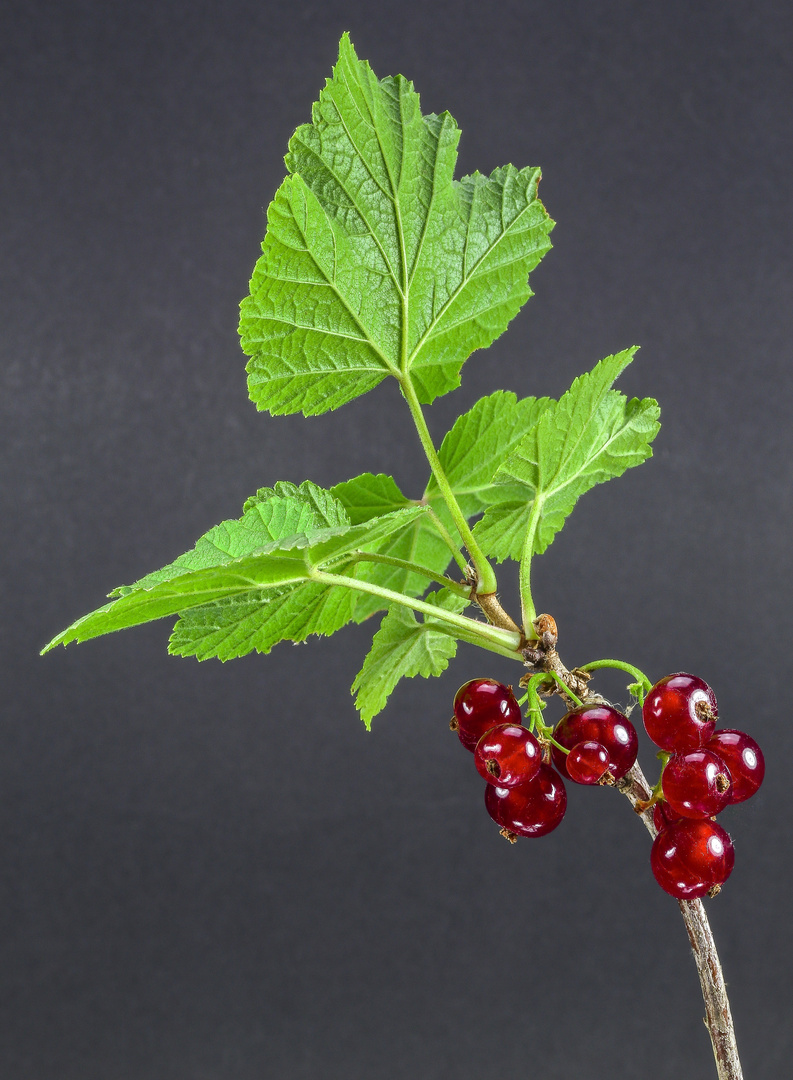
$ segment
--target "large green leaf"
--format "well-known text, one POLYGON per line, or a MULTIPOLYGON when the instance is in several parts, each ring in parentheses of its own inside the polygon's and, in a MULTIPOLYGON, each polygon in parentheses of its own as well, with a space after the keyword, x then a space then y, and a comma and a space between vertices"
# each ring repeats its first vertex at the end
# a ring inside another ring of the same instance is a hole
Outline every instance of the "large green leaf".
POLYGON ((547 406, 514 451, 503 462, 494 476, 493 502, 473 531, 488 556, 520 560, 532 511, 534 527, 533 553, 541 553, 547 548, 582 494, 597 484, 617 476, 651 456, 650 444, 659 430, 659 407, 653 399, 627 399, 624 395, 609 388, 632 359, 636 348, 605 358, 592 371, 578 378, 560 400, 547 406))
MULTIPOLYGON (((357 693, 356 704, 367 727, 371 728, 372 718, 384 708, 389 696, 401 678, 419 675, 426 677, 441 675, 456 652, 457 640, 443 629, 443 624, 426 615, 421 621, 410 611, 398 605, 392 605, 384 617, 380 628, 374 637, 371 649, 353 683, 352 692, 357 693)), ((443 609, 460 613, 469 602, 445 590, 428 594, 427 601, 443 609)))
MULTIPOLYGON (((225 634, 218 629, 218 654, 241 655, 240 622, 242 615, 251 650, 267 651, 278 639, 301 640, 310 633, 332 633, 352 617, 353 597, 350 590, 313 580, 316 569, 354 570, 354 553, 363 546, 375 544, 426 511, 420 506, 407 507, 358 525, 351 525, 340 502, 308 481, 299 488, 286 484, 263 490, 249 502, 241 520, 225 522, 202 537, 193 550, 160 571, 116 592, 119 598, 79 620, 56 637, 43 651, 148 621, 201 608, 192 620, 229 629, 225 634)), ((187 652, 183 634, 177 630, 176 637, 182 643, 177 651, 187 652)), ((202 640, 203 655, 210 655, 205 634, 202 640)))
POLYGON ((454 181, 459 131, 449 114, 421 116, 419 96, 402 76, 378 80, 344 34, 334 72, 313 109, 312 122, 297 129, 285 158, 289 172, 268 211, 268 228, 239 322, 242 346, 248 356, 249 392, 257 406, 274 414, 302 411, 306 416, 331 410, 376 386, 388 374, 412 378, 420 400, 427 402, 459 385, 459 370, 468 356, 500 335, 531 294, 527 276, 548 249, 552 223, 537 196, 539 169, 504 166, 486 177, 479 173, 454 181))

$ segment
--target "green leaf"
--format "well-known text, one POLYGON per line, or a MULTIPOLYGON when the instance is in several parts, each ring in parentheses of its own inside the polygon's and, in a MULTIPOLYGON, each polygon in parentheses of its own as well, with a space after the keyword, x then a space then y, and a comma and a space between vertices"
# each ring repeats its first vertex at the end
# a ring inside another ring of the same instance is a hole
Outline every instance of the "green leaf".
MULTIPOLYGON (((370 728, 373 717, 383 709, 389 696, 401 678, 421 675, 425 677, 441 675, 456 652, 458 642, 443 628, 443 624, 427 616, 422 622, 410 611, 398 605, 393 605, 388 610, 373 640, 372 647, 353 683, 352 692, 357 693, 356 703, 366 727, 370 728)), ((445 590, 430 593, 426 601, 449 611, 460 613, 467 605, 468 601, 445 590)))
MULTIPOLYGON (((493 476, 499 467, 537 421, 542 412, 552 403, 551 399, 529 397, 519 400, 512 392, 498 391, 481 399, 468 411, 459 417, 445 437, 439 451, 439 458, 456 497, 465 515, 469 518, 482 511, 497 497, 503 497, 503 492, 494 493, 493 476)), ((424 498, 433 506, 442 497, 433 476, 428 483, 424 498)))
POLYGON ((633 358, 635 347, 604 359, 590 373, 580 376, 558 402, 548 405, 514 451, 499 467, 493 481, 503 493, 473 530, 486 553, 501 561, 506 558, 520 560, 532 511, 534 532, 533 553, 543 553, 561 528, 579 497, 593 486, 617 476, 651 456, 650 444, 659 430, 659 407, 653 399, 629 399, 609 387, 633 358))
POLYGON ((347 527, 351 522, 343 507, 331 493, 306 480, 298 487, 288 482, 279 482, 272 488, 263 488, 245 502, 243 518, 224 521, 211 529, 198 540, 194 548, 167 566, 146 576, 130 586, 122 586, 110 592, 111 597, 122 596, 137 590, 146 589, 190 571, 218 566, 252 553, 277 540, 298 535, 310 536, 328 529, 347 527))
POLYGON ((193 656, 200 660, 215 658, 225 661, 253 652, 268 653, 280 640, 299 642, 314 634, 329 636, 353 619, 355 595, 351 589, 308 581, 295 587, 274 590, 264 593, 250 590, 229 598, 183 611, 173 630, 169 642, 169 651, 172 655, 193 656))
POLYGON ((401 491, 393 478, 386 474, 374 474, 367 472, 345 482, 336 485, 330 489, 333 497, 341 503, 351 523, 359 524, 388 513, 411 506, 419 505, 418 501, 407 498, 401 491))
POLYGON ((344 34, 334 72, 313 109, 312 122, 299 128, 291 140, 286 161, 289 172, 268 211, 268 227, 247 298, 241 305, 241 344, 248 357, 249 393, 258 407, 277 414, 301 411, 308 416, 336 408, 375 387, 384 377, 412 378, 420 400, 428 402, 458 386, 460 368, 472 351, 489 345, 502 332, 531 294, 527 276, 550 246, 548 235, 553 225, 537 196, 539 169, 504 166, 486 177, 479 173, 454 181, 459 131, 449 114, 421 116, 419 96, 402 76, 378 80, 344 34))
POLYGON ((353 597, 342 601, 337 594, 350 591, 311 580, 313 572, 318 568, 346 569, 355 551, 365 544, 375 544, 424 512, 423 506, 408 507, 358 525, 351 525, 341 504, 328 493, 308 482, 298 488, 285 484, 263 490, 249 503, 242 520, 223 523, 203 536, 194 549, 162 570, 116 592, 119 598, 79 620, 56 637, 45 649, 92 637, 199 607, 207 609, 198 616, 205 626, 215 620, 233 643, 222 648, 240 650, 239 629, 242 620, 251 644, 245 651, 257 648, 265 652, 279 639, 301 640, 310 633, 332 633, 352 617, 353 597), (299 525, 304 532, 292 532, 299 525))

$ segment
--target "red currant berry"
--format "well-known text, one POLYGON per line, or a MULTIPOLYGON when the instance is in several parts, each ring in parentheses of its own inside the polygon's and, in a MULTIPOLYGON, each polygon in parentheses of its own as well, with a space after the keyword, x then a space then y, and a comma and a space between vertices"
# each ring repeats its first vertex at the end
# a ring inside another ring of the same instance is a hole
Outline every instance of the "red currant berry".
POLYGON ((729 795, 729 803, 739 803, 751 797, 758 789, 762 783, 765 771, 764 756, 756 742, 745 733, 730 728, 715 732, 704 748, 718 756, 726 765, 732 781, 732 785, 729 795))
POLYGON ((595 785, 607 773, 610 760, 608 752, 602 744, 593 740, 588 740, 576 744, 567 756, 566 761, 567 775, 576 783, 587 785, 595 785))
POLYGON ((676 673, 662 679, 649 691, 643 706, 643 717, 645 728, 652 741, 662 749, 673 752, 698 748, 708 741, 714 731, 718 712, 716 700, 712 690, 703 680, 686 673, 676 673))
POLYGON ((660 832, 654 841, 651 853, 651 867, 658 884, 667 892, 679 899, 691 900, 705 895, 713 886, 724 884, 734 867, 734 848, 729 835, 717 823, 706 819, 681 821, 660 832))
POLYGON ((680 815, 671 810, 668 803, 663 800, 655 804, 653 808, 653 822, 658 833, 674 824, 683 820, 680 815))
MULTIPOLYGON (((635 762, 638 751, 638 741, 635 729, 627 717, 610 706, 599 704, 581 706, 570 711, 559 721, 554 731, 554 739, 571 751, 578 743, 592 741, 600 743, 606 750, 610 759, 608 769, 615 781, 622 778, 635 762)), ((566 760, 568 756, 554 746, 552 753, 554 763, 563 776, 569 776, 566 760)))
POLYGON ((489 814, 497 824, 507 831, 521 836, 538 837, 549 833, 559 825, 565 813, 567 802, 566 791, 562 780, 553 769, 543 764, 534 779, 526 784, 513 788, 505 788, 487 784, 485 792, 485 803, 489 814))
POLYGON ((454 716, 460 741, 473 752, 480 738, 494 726, 506 723, 520 725, 522 718, 520 709, 510 687, 491 679, 481 678, 469 681, 458 690, 454 700, 454 716))
POLYGON ((717 755, 705 749, 697 749, 673 755, 666 764, 662 777, 662 791, 670 809, 682 817, 695 819, 710 817, 721 812, 730 800, 731 779, 727 767, 717 755))
POLYGON ((475 764, 478 772, 490 783, 507 789, 533 780, 540 768, 542 761, 542 750, 538 741, 526 727, 512 724, 500 724, 484 734, 477 744, 475 751, 475 764))

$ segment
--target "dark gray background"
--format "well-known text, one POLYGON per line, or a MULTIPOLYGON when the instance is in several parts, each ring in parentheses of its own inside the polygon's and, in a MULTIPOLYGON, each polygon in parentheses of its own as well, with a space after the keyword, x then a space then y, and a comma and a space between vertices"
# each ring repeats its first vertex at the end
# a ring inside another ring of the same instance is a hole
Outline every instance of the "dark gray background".
MULTIPOLYGON (((462 388, 429 411, 436 437, 480 395, 498 388, 556 396, 603 355, 636 342, 644 346, 621 388, 661 400, 664 425, 651 463, 587 495, 535 573, 538 604, 556 615, 568 663, 617 654, 657 676, 680 669, 697 671, 715 687, 726 724, 749 729, 767 750, 768 780, 757 799, 724 815, 738 850, 734 878, 709 908, 725 965, 748 1080, 788 1075, 791 1040, 789 896, 791 409, 791 16, 786 2, 504 2, 110 4, 6 0, 0 25, 3 612, 0 788, 0 1075, 18 1080, 476 1079, 498 1076, 675 1080, 713 1075, 697 980, 677 907, 651 880, 648 836, 615 793, 574 788, 564 825, 549 838, 507 846, 483 811, 481 783, 446 724, 455 687, 476 674, 516 679, 508 663, 464 647, 445 679, 405 683, 367 736, 348 695, 373 626, 223 665, 168 658, 164 623, 37 658, 38 647, 112 588, 168 561, 262 485, 283 479, 331 484, 367 469, 393 471, 408 492, 420 493, 427 470, 394 385, 314 421, 258 415, 248 400, 235 326, 290 132, 307 118, 346 28, 380 76, 401 71, 416 81, 426 111, 448 108, 462 127, 460 170, 541 163, 555 247, 532 278, 536 296, 491 351, 468 361, 462 388)), ((603 691, 625 699, 621 681, 602 681, 603 691)), ((513 577, 505 574, 504 598, 514 608, 513 577)), ((657 773, 646 739, 640 760, 657 773)))

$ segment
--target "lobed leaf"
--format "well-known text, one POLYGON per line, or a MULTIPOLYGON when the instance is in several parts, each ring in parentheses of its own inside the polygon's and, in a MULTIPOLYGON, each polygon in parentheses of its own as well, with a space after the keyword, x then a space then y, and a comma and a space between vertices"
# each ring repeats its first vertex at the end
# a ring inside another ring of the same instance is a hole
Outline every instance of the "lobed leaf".
POLYGON ((342 506, 331 493, 306 480, 299 487, 288 482, 278 482, 274 488, 262 488, 244 503, 242 518, 224 521, 200 537, 193 549, 163 568, 148 575, 131 585, 118 587, 110 593, 111 597, 122 596, 137 590, 146 589, 190 571, 221 565, 254 552, 277 540, 299 535, 309 536, 334 528, 348 528, 350 521, 342 506))
POLYGON ((285 161, 289 172, 268 210, 267 230, 247 297, 241 305, 240 336, 248 358, 249 394, 258 407, 274 414, 298 412, 311 415, 334 409, 371 389, 389 375, 412 379, 420 400, 427 402, 459 385, 459 369, 473 350, 487 346, 500 335, 531 294, 527 276, 550 246, 548 235, 553 225, 537 196, 539 169, 504 166, 486 177, 479 173, 454 181, 459 131, 449 114, 422 116, 418 94, 402 76, 378 80, 367 63, 359 60, 347 34, 343 36, 335 69, 313 109, 312 122, 296 129, 285 161))
MULTIPOLYGON (((457 499, 468 518, 480 512, 493 501, 493 477, 500 465, 517 446, 545 409, 552 403, 550 399, 529 397, 519 400, 512 392, 498 391, 481 399, 467 412, 461 415, 444 438, 439 451, 439 458, 457 499)), ((441 499, 441 495, 434 478, 431 477, 424 496, 432 505, 441 499)))
POLYGON ((548 405, 514 451, 506 457, 494 476, 494 501, 473 531, 486 553, 500 561, 506 558, 520 560, 531 512, 536 511, 533 553, 541 553, 548 547, 581 496, 593 486, 617 476, 651 456, 650 444, 659 430, 659 407, 653 399, 628 399, 610 386, 632 359, 637 349, 633 348, 603 359, 591 372, 577 378, 561 399, 548 405))
MULTIPOLYGON (((263 490, 245 504, 248 508, 240 521, 228 521, 206 533, 191 551, 161 570, 115 592, 119 598, 80 619, 52 640, 43 651, 163 617, 201 608, 190 624, 218 625, 219 654, 241 655, 240 627, 244 625, 252 649, 266 651, 279 639, 301 640, 310 633, 332 633, 352 617, 354 598, 339 599, 351 591, 311 580, 315 569, 347 570, 360 546, 377 543, 425 512, 422 506, 407 507, 357 525, 351 525, 342 505, 329 493, 306 481, 300 488, 285 484, 263 490)), ((186 636, 177 628, 178 651, 187 654, 186 636)), ((202 655, 211 655, 204 632, 201 647, 202 655)))
MULTIPOLYGON (((356 705, 367 728, 371 728, 371 721, 385 706, 389 696, 401 678, 419 675, 426 677, 441 675, 456 652, 457 642, 439 621, 427 616, 421 621, 410 610, 394 604, 388 610, 373 640, 371 649, 352 685, 352 692, 356 694, 356 705)), ((427 602, 450 611, 461 612, 469 604, 467 600, 444 589, 428 594, 427 602)))

